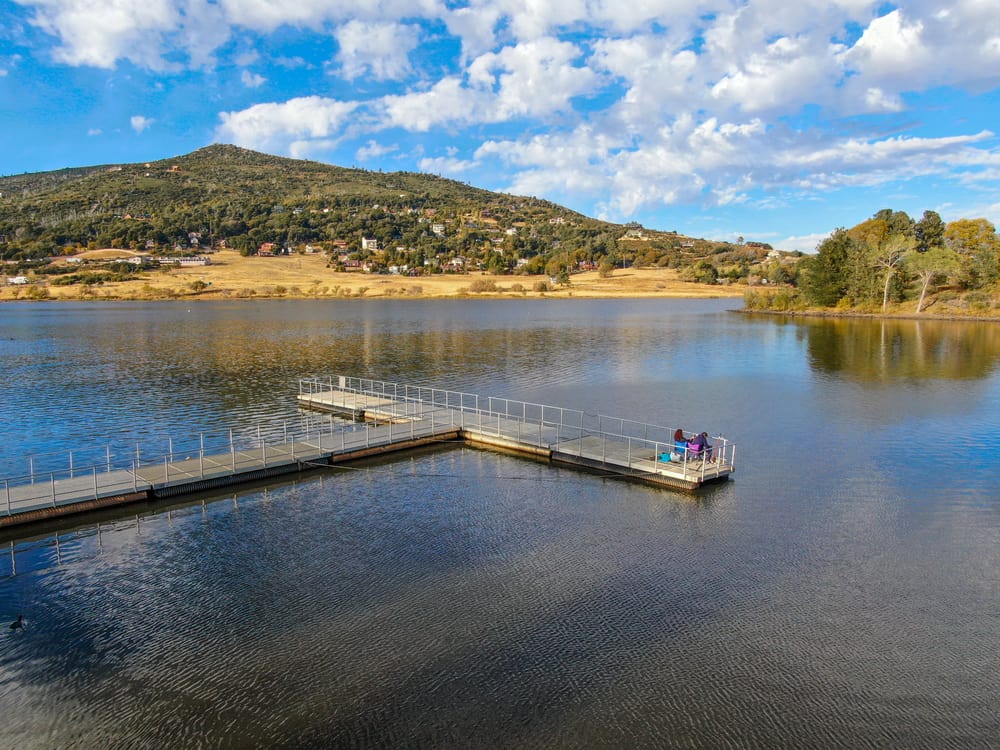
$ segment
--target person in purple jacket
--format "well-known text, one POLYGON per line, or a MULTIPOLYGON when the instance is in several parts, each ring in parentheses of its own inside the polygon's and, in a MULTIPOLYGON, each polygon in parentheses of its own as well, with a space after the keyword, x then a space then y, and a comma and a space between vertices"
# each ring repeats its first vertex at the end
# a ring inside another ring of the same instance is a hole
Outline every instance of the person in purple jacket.
POLYGON ((709 443, 707 432, 702 432, 688 442, 688 448, 691 455, 701 457, 710 460, 713 458, 713 446, 709 443))

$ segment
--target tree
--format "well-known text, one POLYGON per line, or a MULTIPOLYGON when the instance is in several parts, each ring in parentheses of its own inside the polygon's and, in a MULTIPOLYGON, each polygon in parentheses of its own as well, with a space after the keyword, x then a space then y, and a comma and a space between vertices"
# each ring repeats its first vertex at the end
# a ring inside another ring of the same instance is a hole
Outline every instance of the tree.
POLYGON ((944 235, 945 245, 960 254, 962 264, 961 279, 962 284, 970 288, 980 288, 996 281, 1000 275, 1000 266, 997 261, 1000 256, 1000 245, 994 225, 986 219, 961 219, 950 223, 946 226, 944 235))
POLYGON ((960 268, 960 259, 957 253, 942 246, 934 246, 923 252, 917 250, 906 255, 904 262, 906 270, 917 276, 921 283, 921 290, 916 309, 917 314, 922 311, 926 294, 931 283, 939 277, 954 273, 960 268))
POLYGON ((904 235, 894 234, 880 247, 872 249, 872 259, 874 264, 885 271, 882 307, 883 313, 886 310, 889 296, 890 283, 896 271, 901 264, 906 253, 911 252, 915 246, 915 239, 904 235))
POLYGON ((923 253, 934 247, 944 245, 945 224, 936 212, 929 210, 925 210, 922 219, 915 224, 915 237, 917 241, 916 251, 923 253))
POLYGON ((847 293, 847 265, 854 243, 846 230, 839 227, 817 247, 817 255, 803 259, 800 288, 808 301, 813 304, 821 306, 834 306, 847 293))
POLYGON ((681 272, 681 279, 685 281, 706 284, 716 284, 718 280, 718 272, 714 265, 705 259, 703 259, 681 272))

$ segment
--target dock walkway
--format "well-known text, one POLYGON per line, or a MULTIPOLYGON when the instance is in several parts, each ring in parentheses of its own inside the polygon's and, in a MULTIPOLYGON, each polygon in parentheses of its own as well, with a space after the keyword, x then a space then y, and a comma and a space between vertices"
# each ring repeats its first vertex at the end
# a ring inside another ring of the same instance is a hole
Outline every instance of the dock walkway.
POLYGON ((315 379, 301 380, 298 400, 301 407, 333 413, 359 420, 388 420, 399 423, 430 418, 449 423, 458 428, 460 438, 469 443, 508 450, 566 464, 595 469, 656 485, 692 490, 708 482, 726 479, 734 470, 735 445, 720 437, 715 439, 713 461, 673 455, 680 460, 661 460, 674 452, 673 429, 574 410, 495 397, 484 398, 477 395, 431 388, 338 377, 325 380, 315 379))
POLYGON ((674 454, 675 460, 663 460, 673 451, 672 429, 574 410, 446 390, 339 376, 299 380, 298 405, 303 408, 344 417, 342 421, 313 425, 290 435, 286 425, 279 437, 258 433, 253 445, 237 444, 231 431, 222 445, 206 441, 204 435, 186 450, 175 450, 171 440, 169 452, 153 459, 133 457, 126 462, 114 461, 109 447, 106 461, 80 468, 69 456, 69 468, 2 479, 0 528, 98 508, 201 491, 448 441, 461 441, 486 448, 502 450, 665 487, 693 490, 708 482, 725 480, 734 470, 735 446, 720 437, 715 440, 715 461, 696 460, 674 454))

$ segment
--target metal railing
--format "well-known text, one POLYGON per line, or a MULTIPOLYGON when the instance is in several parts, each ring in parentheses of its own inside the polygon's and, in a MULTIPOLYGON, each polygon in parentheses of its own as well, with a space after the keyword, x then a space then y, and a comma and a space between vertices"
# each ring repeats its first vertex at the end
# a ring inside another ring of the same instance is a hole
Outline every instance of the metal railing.
POLYGON ((260 423, 249 429, 229 429, 219 432, 200 432, 194 435, 165 437, 160 440, 160 449, 150 448, 150 442, 86 448, 60 453, 33 454, 22 459, 23 473, 13 473, 0 480, 0 514, 12 515, 18 512, 143 491, 173 483, 201 480, 236 474, 254 467, 266 468, 276 463, 310 459, 344 445, 354 445, 369 440, 365 426, 306 416, 301 420, 260 423))
MULTIPOLYGON (((701 479, 719 474, 723 467, 731 472, 735 465, 735 445, 719 434, 712 439, 712 460, 694 455, 688 450, 677 452, 673 437, 676 429, 605 415, 500 397, 478 395, 458 391, 344 376, 333 376, 299 379, 299 395, 317 395, 335 390, 354 396, 353 408, 356 412, 371 404, 371 399, 385 400, 372 413, 387 413, 393 418, 426 418, 427 413, 439 413, 439 419, 450 419, 463 429, 475 429, 484 434, 510 438, 521 444, 554 450, 567 441, 579 440, 579 457, 583 457, 583 438, 589 437, 601 439, 603 462, 609 464, 608 444, 625 445, 626 463, 614 462, 633 470, 656 471, 649 463, 674 463, 684 475, 692 474, 701 479), (664 455, 671 456, 670 462, 658 460, 664 455)), ((694 431, 682 430, 688 435, 694 431)))

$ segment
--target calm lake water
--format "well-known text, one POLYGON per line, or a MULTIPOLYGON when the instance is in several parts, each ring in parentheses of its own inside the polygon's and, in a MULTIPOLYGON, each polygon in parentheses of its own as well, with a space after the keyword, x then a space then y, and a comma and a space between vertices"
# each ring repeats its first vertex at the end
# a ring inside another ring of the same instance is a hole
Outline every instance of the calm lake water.
POLYGON ((693 495, 637 486, 504 455, 453 447, 188 501, 69 522, 57 531, 0 536, 0 746, 20 748, 101 747, 866 747, 986 748, 1000 741, 1000 324, 921 321, 788 320, 736 314, 737 301, 479 301, 24 304, 0 305, 3 474, 22 473, 26 457, 92 446, 164 445, 167 436, 296 419, 297 378, 337 373, 496 395, 724 434, 739 446, 733 480, 693 495), (29 625, 22 634, 4 627, 22 611, 29 625))

